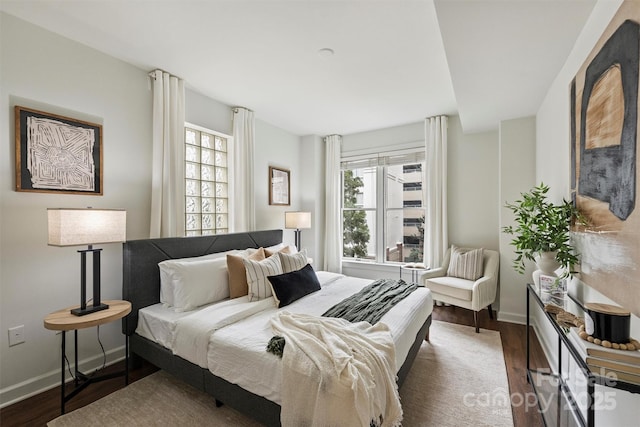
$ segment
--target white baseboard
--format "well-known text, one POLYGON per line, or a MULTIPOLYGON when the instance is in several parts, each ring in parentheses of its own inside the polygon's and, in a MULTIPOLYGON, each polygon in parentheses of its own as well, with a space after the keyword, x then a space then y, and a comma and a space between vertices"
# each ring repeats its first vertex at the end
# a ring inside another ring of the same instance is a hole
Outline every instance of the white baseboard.
POLYGON ((510 313, 502 311, 497 312, 497 320, 511 323, 520 324, 526 324, 526 315, 523 315, 519 313, 510 313))
MULTIPOLYGON (((31 378, 19 383, 0 390, 0 409, 10 405, 53 388, 60 386, 60 370, 57 369, 35 377, 31 378)), ((80 361, 79 363, 81 372, 88 374, 102 367, 103 361, 103 356, 101 353, 80 361)), ((125 359, 125 347, 121 346, 106 352, 106 367, 125 359)), ((71 378, 67 368, 66 373, 66 380, 70 380, 71 378)), ((71 362, 71 370, 74 371, 74 364, 71 362)))

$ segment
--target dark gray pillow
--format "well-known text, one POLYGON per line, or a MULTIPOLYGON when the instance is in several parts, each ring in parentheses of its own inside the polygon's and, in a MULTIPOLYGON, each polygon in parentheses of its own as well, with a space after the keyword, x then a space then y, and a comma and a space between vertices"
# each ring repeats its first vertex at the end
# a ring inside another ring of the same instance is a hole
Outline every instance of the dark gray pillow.
POLYGON ((283 307, 290 304, 306 295, 322 289, 315 272, 310 264, 308 264, 301 269, 287 273, 267 277, 271 284, 276 298, 279 302, 278 307, 283 307))

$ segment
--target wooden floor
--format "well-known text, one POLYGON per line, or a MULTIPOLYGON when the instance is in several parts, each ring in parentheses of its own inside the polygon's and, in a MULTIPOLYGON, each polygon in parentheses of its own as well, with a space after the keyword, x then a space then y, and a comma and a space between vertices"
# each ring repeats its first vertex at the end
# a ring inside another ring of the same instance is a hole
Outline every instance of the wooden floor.
MULTIPOLYGON (((500 331, 502 340, 505 362, 507 371, 512 402, 531 402, 532 389, 526 380, 526 326, 507 323, 489 319, 488 313, 485 309, 479 316, 480 328, 500 331)), ((1 427, 24 426, 43 426, 60 414, 60 388, 55 388, 0 410, 0 423, 1 427)), ((66 408, 68 412, 88 404, 124 387, 124 378, 120 377, 92 384, 67 403, 66 408)), ((434 307, 433 319, 473 326, 473 312, 468 310, 450 306, 451 307, 434 307)), ((512 405, 514 424, 517 427, 544 425, 536 406, 528 408, 526 404, 512 405)), ((532 339, 531 364, 536 367, 548 367, 546 359, 537 339, 532 339)), ((157 371, 157 367, 144 362, 142 367, 134 369, 130 372, 130 383, 157 371)), ((123 362, 107 368, 108 372, 122 370, 123 362)))

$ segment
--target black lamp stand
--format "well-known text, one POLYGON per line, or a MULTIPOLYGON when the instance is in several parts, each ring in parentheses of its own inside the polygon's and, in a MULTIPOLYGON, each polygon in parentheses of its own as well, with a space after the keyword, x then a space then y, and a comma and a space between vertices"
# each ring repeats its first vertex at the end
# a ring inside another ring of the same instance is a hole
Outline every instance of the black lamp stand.
POLYGON ((81 255, 81 295, 80 308, 72 309, 71 313, 77 316, 81 316, 110 308, 109 306, 101 303, 100 288, 100 253, 103 249, 93 249, 92 245, 88 245, 88 249, 84 250, 77 250, 81 255), (91 306, 87 306, 86 300, 86 277, 87 273, 86 264, 86 255, 91 251, 93 258, 93 298, 91 306))
POLYGON ((300 251, 301 241, 301 230, 297 228, 294 231, 295 244, 298 251, 300 251))

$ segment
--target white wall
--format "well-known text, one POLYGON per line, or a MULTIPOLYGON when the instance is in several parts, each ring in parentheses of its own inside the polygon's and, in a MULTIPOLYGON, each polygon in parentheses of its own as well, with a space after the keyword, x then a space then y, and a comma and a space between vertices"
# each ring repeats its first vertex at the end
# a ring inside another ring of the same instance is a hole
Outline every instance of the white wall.
POLYGON ((311 212, 311 229, 301 231, 301 247, 307 249, 309 257, 313 258, 315 268, 320 269, 324 264, 325 224, 325 182, 326 176, 325 169, 325 145, 323 139, 316 135, 309 135, 301 138, 301 147, 299 157, 300 171, 300 210, 311 212))
MULTIPOLYGON (((50 312, 79 303, 80 271, 80 257, 74 248, 47 247, 46 207, 82 207, 123 208, 127 210, 127 238, 132 239, 148 237, 149 221, 151 168, 146 159, 151 158, 151 92, 149 88, 147 72, 5 14, 0 14, 0 35, 0 130, 2 149, 0 160, 0 332, 0 402, 4 404, 27 393, 56 384, 59 380, 60 358, 60 336, 43 328, 43 318, 50 312), (15 191, 13 105, 21 105, 103 124, 104 176, 104 196, 94 196, 28 193, 15 191), (18 325, 25 325, 25 343, 8 348, 7 329, 18 325)), ((121 244, 103 245, 102 262, 102 299, 121 299, 122 260, 121 244)), ((120 321, 101 327, 101 339, 112 360, 123 355, 124 338, 120 332, 120 321)), ((92 328, 80 332, 80 360, 90 359, 94 366, 101 362, 100 349, 96 339, 96 329, 92 328)))
POLYGON ((205 96, 189 88, 185 90, 185 121, 212 130, 229 135, 233 135, 233 112, 231 107, 222 103, 205 96))
POLYGON ((352 134, 343 136, 342 148, 341 150, 343 155, 350 155, 361 151, 365 152, 388 151, 391 145, 393 149, 417 147, 424 144, 424 122, 418 122, 405 125, 352 134))
MULTIPOLYGON (((599 0, 564 66, 552 84, 537 114, 536 171, 536 181, 543 181, 550 186, 549 196, 558 203, 562 198, 569 198, 570 156, 569 139, 570 133, 569 110, 569 84, 595 45, 621 4, 621 0, 599 0)), ((626 392, 617 391, 615 395, 616 403, 615 411, 599 411, 596 416, 596 425, 637 425, 639 397, 626 392)), ((556 357, 555 340, 547 328, 540 326, 544 324, 543 313, 537 308, 534 312, 537 331, 546 347, 547 358, 555 362, 556 357)), ((580 295, 581 300, 588 301, 611 303, 607 298, 582 283, 571 287, 570 292, 580 295)), ((640 319, 632 314, 631 327, 631 336, 640 337, 640 319)), ((612 393, 611 389, 597 388, 612 393)))
POLYGON ((499 245, 499 233, 498 216, 500 201, 499 196, 498 131, 491 131, 464 135, 459 116, 453 116, 449 118, 448 137, 448 198, 449 242, 458 246, 479 247, 497 250, 499 245))
MULTIPOLYGON (((521 193, 527 191, 535 185, 535 117, 501 121, 500 126, 500 228, 513 224, 513 214, 503 205, 507 202, 513 202, 519 198, 521 193)), ((513 248, 510 244, 512 236, 500 232, 500 300, 501 308, 498 319, 519 323, 526 323, 526 284, 530 279, 533 268, 529 267, 525 275, 518 274, 512 267, 512 262, 515 256, 513 248)))
MULTIPOLYGON (((0 17, 0 138, 3 153, 0 157, 0 406, 60 384, 60 336, 43 328, 43 318, 51 312, 79 303, 80 260, 75 248, 47 247, 46 207, 85 207, 123 208, 127 210, 127 236, 128 240, 148 238, 151 181, 152 95, 147 70, 143 70, 1 12, 0 17), (25 106, 103 124, 104 174, 104 196, 61 195, 15 192, 13 105, 25 106), (25 343, 8 348, 7 329, 19 325, 25 325, 25 343)), ((300 209, 301 191, 300 138, 256 119, 256 151, 255 174, 257 228, 284 228, 284 210, 300 209), (268 165, 280 166, 291 170, 292 205, 288 208, 268 206, 268 165)), ((231 107, 200 94, 189 88, 186 92, 186 121, 228 134, 232 134, 231 107)), ((102 299, 120 299, 122 295, 122 245, 103 245, 102 262, 102 299)), ((79 331, 80 358, 83 369, 89 370, 102 365, 102 354, 96 338, 96 328, 79 331)), ((100 336, 110 363, 124 356, 124 342, 120 321, 100 327, 100 336)), ((293 243, 293 232, 288 229, 284 240, 293 243)), ((72 339, 68 339, 68 355, 73 353, 72 339)))
MULTIPOLYGON (((255 190, 256 224, 256 229, 284 229, 284 211, 300 211, 301 189, 301 176, 304 172, 300 165, 300 137, 283 130, 260 120, 255 121, 255 146, 254 159, 255 177, 254 186, 255 190), (269 166, 290 170, 290 206, 272 206, 268 205, 269 195, 269 166)), ((285 229, 283 236, 284 241, 294 245, 294 231, 285 229)))

